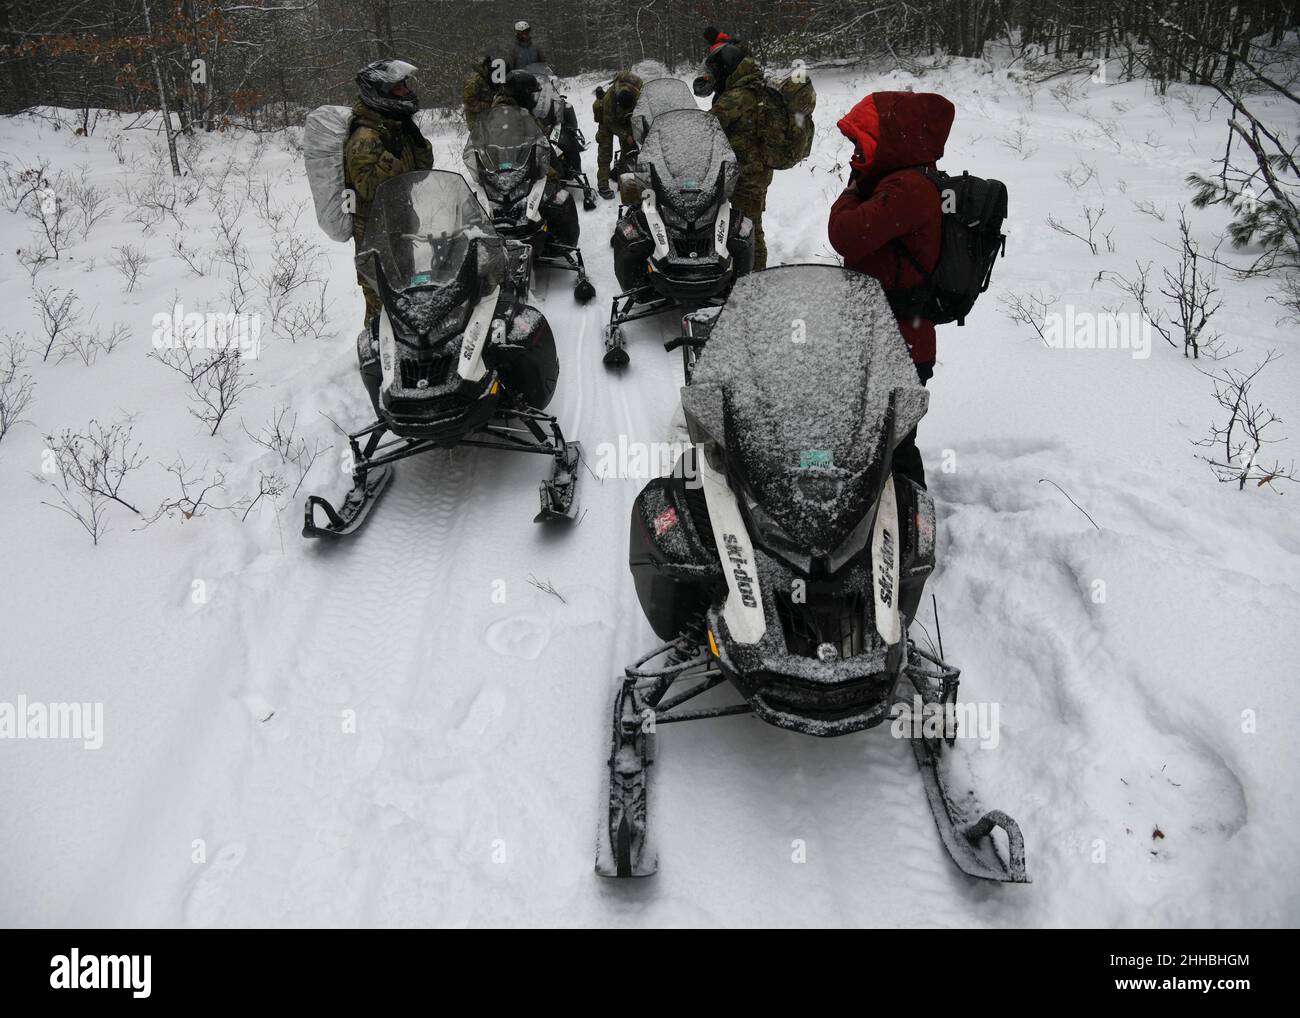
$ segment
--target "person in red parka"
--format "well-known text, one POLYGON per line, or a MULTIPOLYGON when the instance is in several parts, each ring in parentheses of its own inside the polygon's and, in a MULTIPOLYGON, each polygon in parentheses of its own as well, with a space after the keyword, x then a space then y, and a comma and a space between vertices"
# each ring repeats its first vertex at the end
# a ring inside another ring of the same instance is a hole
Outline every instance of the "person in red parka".
MULTIPOLYGON (((840 130, 854 145, 848 186, 832 206, 828 224, 829 240, 848 268, 878 278, 887 292, 921 286, 939 258, 941 230, 941 199, 937 187, 920 170, 934 167, 944 150, 956 110, 947 98, 934 93, 876 92, 865 97, 837 123, 840 130)), ((935 325, 928 320, 910 316, 899 318, 900 331, 909 347, 922 385, 932 376, 936 357, 935 325)), ((894 452, 894 469, 924 486, 924 470, 913 429, 894 452)))

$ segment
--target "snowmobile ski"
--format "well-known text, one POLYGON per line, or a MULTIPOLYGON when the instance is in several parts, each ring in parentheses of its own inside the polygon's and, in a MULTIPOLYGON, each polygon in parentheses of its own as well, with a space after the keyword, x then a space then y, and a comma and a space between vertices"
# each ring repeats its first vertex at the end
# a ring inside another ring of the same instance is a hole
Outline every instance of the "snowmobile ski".
POLYGON ((1023 836, 1016 821, 1000 810, 991 810, 979 815, 977 810, 969 809, 957 800, 943 778, 939 760, 940 750, 928 744, 924 737, 910 739, 939 835, 954 864, 969 876, 989 881, 1011 883, 1030 883, 1026 872, 1023 836), (1004 860, 993 841, 993 829, 1001 829, 1007 838, 1008 858, 1004 860))
POLYGON ((645 714, 632 677, 623 681, 615 699, 612 720, 611 754, 609 760, 608 810, 600 825, 595 872, 602 876, 623 878, 652 876, 657 870, 657 858, 648 838, 648 770, 652 763, 651 733, 646 730, 645 714))
POLYGON ((306 502, 303 536, 309 538, 336 538, 350 535, 360 528, 386 487, 392 476, 392 466, 386 464, 369 470, 362 481, 355 483, 338 510, 322 496, 309 495, 306 502), (323 512, 327 521, 324 526, 317 523, 316 516, 317 507, 323 512))
POLYGON ((580 443, 570 442, 565 445, 562 453, 556 456, 553 473, 550 479, 539 483, 540 509, 533 521, 540 523, 551 522, 572 522, 576 516, 577 506, 576 492, 578 477, 578 467, 581 461, 582 452, 580 443))

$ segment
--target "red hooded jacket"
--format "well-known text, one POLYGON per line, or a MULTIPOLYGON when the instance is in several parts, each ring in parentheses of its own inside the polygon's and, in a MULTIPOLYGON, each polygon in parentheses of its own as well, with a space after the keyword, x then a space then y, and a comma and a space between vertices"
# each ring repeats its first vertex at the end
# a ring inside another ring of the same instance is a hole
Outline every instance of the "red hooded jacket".
MULTIPOLYGON (((850 184, 832 206, 828 226, 829 240, 849 268, 878 278, 886 289, 910 288, 924 284, 925 278, 896 248, 893 241, 899 239, 914 259, 930 271, 939 258, 941 229, 940 193, 933 183, 911 168, 933 165, 942 156, 956 110, 947 98, 933 93, 879 92, 866 96, 837 124, 842 133, 855 143, 850 184)), ((900 328, 916 363, 932 362, 936 355, 934 323, 918 318, 899 319, 900 328)))

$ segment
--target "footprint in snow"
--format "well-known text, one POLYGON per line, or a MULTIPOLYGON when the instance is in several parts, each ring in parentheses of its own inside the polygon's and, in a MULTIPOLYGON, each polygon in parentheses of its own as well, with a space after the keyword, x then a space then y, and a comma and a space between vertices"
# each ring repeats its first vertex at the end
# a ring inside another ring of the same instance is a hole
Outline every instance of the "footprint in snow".
POLYGON ((543 620, 535 616, 519 615, 497 621, 488 627, 484 637, 488 647, 498 654, 532 660, 538 657, 549 640, 549 629, 543 620))
POLYGON ((198 875, 184 901, 183 910, 186 925, 191 928, 202 928, 214 925, 220 918, 229 895, 227 887, 233 873, 243 860, 247 847, 241 842, 231 842, 221 847, 206 868, 198 875))
POLYGON ((458 727, 458 731, 465 734, 481 735, 503 714, 506 703, 506 697, 499 689, 484 689, 477 694, 464 719, 458 727))

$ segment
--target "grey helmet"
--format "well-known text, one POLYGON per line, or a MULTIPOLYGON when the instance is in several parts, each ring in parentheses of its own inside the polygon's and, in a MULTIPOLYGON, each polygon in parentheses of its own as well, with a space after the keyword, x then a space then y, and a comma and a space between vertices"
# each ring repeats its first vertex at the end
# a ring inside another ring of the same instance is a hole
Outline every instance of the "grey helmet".
POLYGON ((366 106, 379 112, 399 116, 409 116, 418 109, 418 97, 413 86, 413 77, 417 70, 415 66, 405 61, 393 59, 382 59, 369 64, 357 74, 356 79, 361 100, 366 106))

